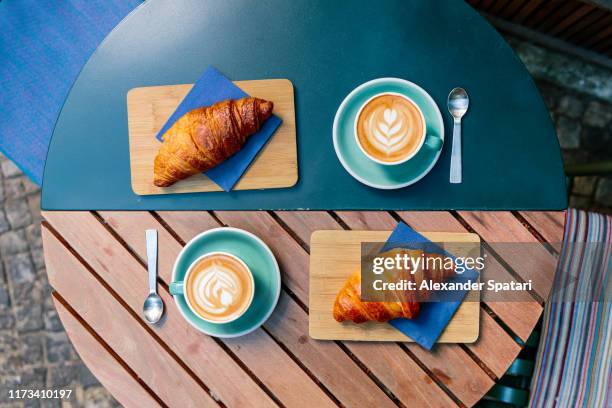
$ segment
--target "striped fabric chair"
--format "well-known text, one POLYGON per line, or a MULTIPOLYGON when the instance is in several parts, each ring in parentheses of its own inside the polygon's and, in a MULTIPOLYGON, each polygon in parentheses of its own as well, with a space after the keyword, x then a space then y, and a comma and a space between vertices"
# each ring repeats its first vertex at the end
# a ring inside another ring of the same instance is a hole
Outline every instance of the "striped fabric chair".
POLYGON ((539 350, 531 386, 530 407, 612 407, 612 217, 570 209, 568 211, 563 246, 552 292, 545 308, 539 350))

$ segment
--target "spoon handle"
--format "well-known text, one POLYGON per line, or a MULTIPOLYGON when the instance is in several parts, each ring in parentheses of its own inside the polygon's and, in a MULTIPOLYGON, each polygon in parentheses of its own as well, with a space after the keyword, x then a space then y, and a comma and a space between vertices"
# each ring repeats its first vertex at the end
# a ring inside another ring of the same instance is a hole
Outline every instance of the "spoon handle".
POLYGON ((147 229, 146 232, 146 238, 147 260, 148 267, 149 285, 149 293, 156 293, 156 285, 157 263, 157 230, 153 229, 147 229))
POLYGON ((450 168, 450 183, 456 184, 458 183, 462 183, 462 174, 461 131, 461 123, 460 119, 454 119, 453 135, 450 168))

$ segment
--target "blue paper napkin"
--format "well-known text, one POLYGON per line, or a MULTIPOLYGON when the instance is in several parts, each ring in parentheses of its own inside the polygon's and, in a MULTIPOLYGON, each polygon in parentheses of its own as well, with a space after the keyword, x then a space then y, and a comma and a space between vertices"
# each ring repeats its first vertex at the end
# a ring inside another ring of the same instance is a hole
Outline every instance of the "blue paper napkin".
MULTIPOLYGON (((421 303, 421 309, 416 319, 398 318, 388 322, 394 327, 423 347, 430 350, 438 339, 458 309, 468 291, 448 292, 448 301, 425 302, 421 303)), ((412 229, 401 221, 394 230, 380 252, 384 252, 398 247, 403 248, 410 247, 410 244, 417 244, 412 248, 421 249, 428 253, 435 253, 453 257, 437 245, 412 229)), ((457 282, 474 281, 478 274, 475 270, 466 269, 464 273, 453 277, 453 281, 457 282)))
MULTIPOLYGON (((203 73, 156 136, 158 140, 162 141, 162 135, 181 117, 186 113, 199 107, 208 106, 226 99, 238 99, 249 96, 215 68, 210 66, 203 73)), ((267 142, 283 121, 277 116, 273 115, 265 121, 261 129, 255 134, 250 137, 240 151, 217 166, 204 173, 225 191, 230 191, 238 181, 261 149, 267 142)))

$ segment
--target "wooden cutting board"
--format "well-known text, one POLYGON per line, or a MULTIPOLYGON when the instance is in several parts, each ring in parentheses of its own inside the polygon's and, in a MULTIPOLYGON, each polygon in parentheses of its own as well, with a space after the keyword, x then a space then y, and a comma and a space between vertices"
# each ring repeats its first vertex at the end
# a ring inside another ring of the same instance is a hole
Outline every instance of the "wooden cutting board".
MULTIPOLYGON (((372 322, 357 324, 350 322, 338 323, 332 316, 333 305, 337 294, 351 274, 360 268, 361 242, 385 242, 391 231, 314 231, 311 237, 310 270, 309 333, 312 338, 332 340, 391 341, 414 341, 387 323, 372 322)), ((471 343, 477 340, 479 332, 479 323, 480 303, 476 301, 464 301, 439 339, 439 343, 471 343)), ((421 234, 433 242, 479 242, 479 235, 467 233, 455 233, 421 232, 421 234)), ((477 300, 478 293, 471 293, 466 296, 477 300)), ((457 256, 461 254, 449 251, 457 256)))
MULTIPOLYGON (((139 195, 168 194, 179 193, 221 191, 223 190, 203 174, 195 175, 165 188, 153 186, 153 161, 161 143, 155 137, 187 93, 191 90, 192 84, 133 88, 127 94, 131 179, 133 191, 139 195)), ((261 189, 289 187, 294 186, 298 179, 294 100, 293 85, 288 79, 270 79, 266 80, 240 81, 233 82, 249 95, 272 101, 274 105, 274 113, 282 119, 282 123, 236 185, 233 190, 261 189)))

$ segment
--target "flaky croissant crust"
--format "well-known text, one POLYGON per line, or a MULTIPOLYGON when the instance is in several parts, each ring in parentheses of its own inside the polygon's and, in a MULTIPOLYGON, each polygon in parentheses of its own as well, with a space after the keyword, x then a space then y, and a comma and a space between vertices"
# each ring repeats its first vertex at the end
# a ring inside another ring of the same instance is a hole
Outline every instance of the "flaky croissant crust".
POLYGON ((346 321, 351 321, 355 323, 362 323, 368 321, 386 322, 394 318, 402 317, 409 318, 413 318, 417 316, 420 309, 419 302, 361 302, 361 274, 359 270, 352 274, 338 294, 334 303, 333 312, 334 319, 339 322, 346 321))
MULTIPOLYGON (((413 299, 417 298, 415 293, 406 292, 394 302, 362 302, 361 297, 361 272, 357 269, 349 278, 336 297, 333 308, 333 317, 337 322, 350 321, 357 323, 362 323, 368 321, 386 322, 395 318, 416 318, 420 310, 420 303, 413 299)), ((420 270, 413 274, 406 274, 401 277, 413 280, 418 288, 422 279, 430 279, 435 282, 440 282, 453 272, 439 269, 433 270, 420 270)), ((400 253, 409 252, 413 256, 419 256, 423 251, 417 251, 400 249, 391 251, 390 253, 400 253)), ((440 257, 436 254, 426 254, 425 257, 440 257)), ((418 297, 422 298, 428 295, 420 292, 418 297)))
POLYGON ((154 161, 154 185, 161 187, 169 186, 178 181, 198 173, 204 172, 216 166, 240 150, 248 138, 259 130, 264 121, 271 116, 274 103, 257 98, 248 97, 237 100, 226 100, 207 107, 201 107, 193 110, 180 117, 163 136, 163 142, 154 161))

